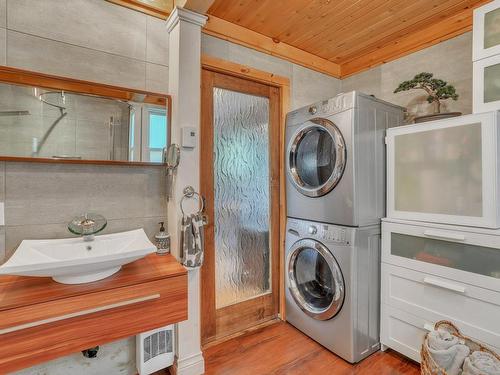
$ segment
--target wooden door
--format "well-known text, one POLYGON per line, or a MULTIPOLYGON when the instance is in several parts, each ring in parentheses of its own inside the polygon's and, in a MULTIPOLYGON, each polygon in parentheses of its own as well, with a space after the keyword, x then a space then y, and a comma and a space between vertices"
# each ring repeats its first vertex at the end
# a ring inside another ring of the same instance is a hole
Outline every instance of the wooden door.
POLYGON ((201 190, 206 199, 206 211, 209 222, 206 228, 205 247, 205 261, 201 271, 201 319, 203 344, 219 340, 277 317, 279 308, 280 180, 280 92, 278 88, 249 80, 203 69, 202 74, 201 184, 201 190))

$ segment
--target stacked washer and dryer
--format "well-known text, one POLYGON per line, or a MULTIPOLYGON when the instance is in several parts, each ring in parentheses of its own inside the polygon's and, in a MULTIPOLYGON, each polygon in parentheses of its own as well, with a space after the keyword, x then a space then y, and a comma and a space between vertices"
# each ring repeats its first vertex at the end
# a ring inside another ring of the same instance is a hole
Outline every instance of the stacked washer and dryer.
POLYGON ((288 113, 286 127, 287 219, 285 272, 286 288, 286 320, 307 335, 349 362, 355 363, 379 349, 380 270, 380 219, 385 215, 385 132, 387 128, 402 125, 404 109, 358 92, 350 92, 288 113))

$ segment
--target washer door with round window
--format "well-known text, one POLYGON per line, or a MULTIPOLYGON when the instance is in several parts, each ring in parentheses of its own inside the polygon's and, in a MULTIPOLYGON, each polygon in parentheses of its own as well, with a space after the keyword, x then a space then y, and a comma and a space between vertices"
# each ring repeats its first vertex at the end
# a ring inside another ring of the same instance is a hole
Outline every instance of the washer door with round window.
POLYGON ((341 310, 345 294, 345 286, 343 277, 339 266, 335 258, 332 254, 324 245, 317 241, 310 239, 303 239, 296 242, 291 248, 287 261, 287 265, 288 288, 293 298, 302 311, 313 318, 319 320, 327 320, 333 318, 341 310))
POLYGON ((309 197, 319 197, 324 195, 334 189, 341 179, 345 169, 347 156, 345 141, 339 129, 332 121, 326 119, 318 118, 308 121, 306 126, 301 127, 291 139, 288 148, 288 161, 287 159, 289 177, 296 189, 301 193, 309 197))

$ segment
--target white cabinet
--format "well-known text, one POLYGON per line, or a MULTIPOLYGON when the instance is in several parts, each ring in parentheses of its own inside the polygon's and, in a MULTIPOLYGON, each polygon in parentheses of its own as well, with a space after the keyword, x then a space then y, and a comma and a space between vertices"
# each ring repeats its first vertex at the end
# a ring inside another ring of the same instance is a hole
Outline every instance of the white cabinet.
POLYGON ((499 54, 500 54, 500 0, 496 0, 474 10, 473 43, 473 60, 476 61, 499 54))
MULTIPOLYGON (((473 107, 474 113, 480 113, 500 109, 500 54, 474 62, 473 69, 473 107)), ((499 29, 500 27, 500 19, 499 21, 499 29)))
POLYGON ((464 228, 447 225, 429 224, 385 219, 382 224, 381 311, 381 343, 394 349, 414 359, 419 361, 419 352, 424 334, 439 320, 449 320, 455 323, 464 334, 496 349, 500 347, 500 321, 498 317, 500 309, 500 230, 464 228))
POLYGON ((390 218, 491 228, 500 228, 499 180, 499 151, 498 146, 500 113, 496 111, 471 115, 419 124, 387 129, 387 217, 390 218))
POLYGON ((473 41, 473 59, 474 63, 473 84, 473 109, 474 113, 478 113, 500 109, 500 0, 496 0, 474 10, 473 41))

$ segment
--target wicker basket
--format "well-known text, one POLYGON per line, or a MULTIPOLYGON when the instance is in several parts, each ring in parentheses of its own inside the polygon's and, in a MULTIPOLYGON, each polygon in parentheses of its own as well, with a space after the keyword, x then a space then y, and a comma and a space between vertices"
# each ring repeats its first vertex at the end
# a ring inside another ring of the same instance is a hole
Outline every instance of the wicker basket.
MULTIPOLYGON (((435 329, 441 328, 445 329, 452 334, 464 340, 466 345, 470 348, 471 352, 477 351, 481 351, 486 352, 491 354, 495 357, 500 360, 500 356, 496 353, 477 342, 461 334, 456 326, 452 323, 448 321, 440 321, 435 324, 435 329)), ((426 334, 421 350, 421 375, 448 375, 446 371, 438 366, 430 354, 427 348, 428 338, 428 334, 426 334)))

